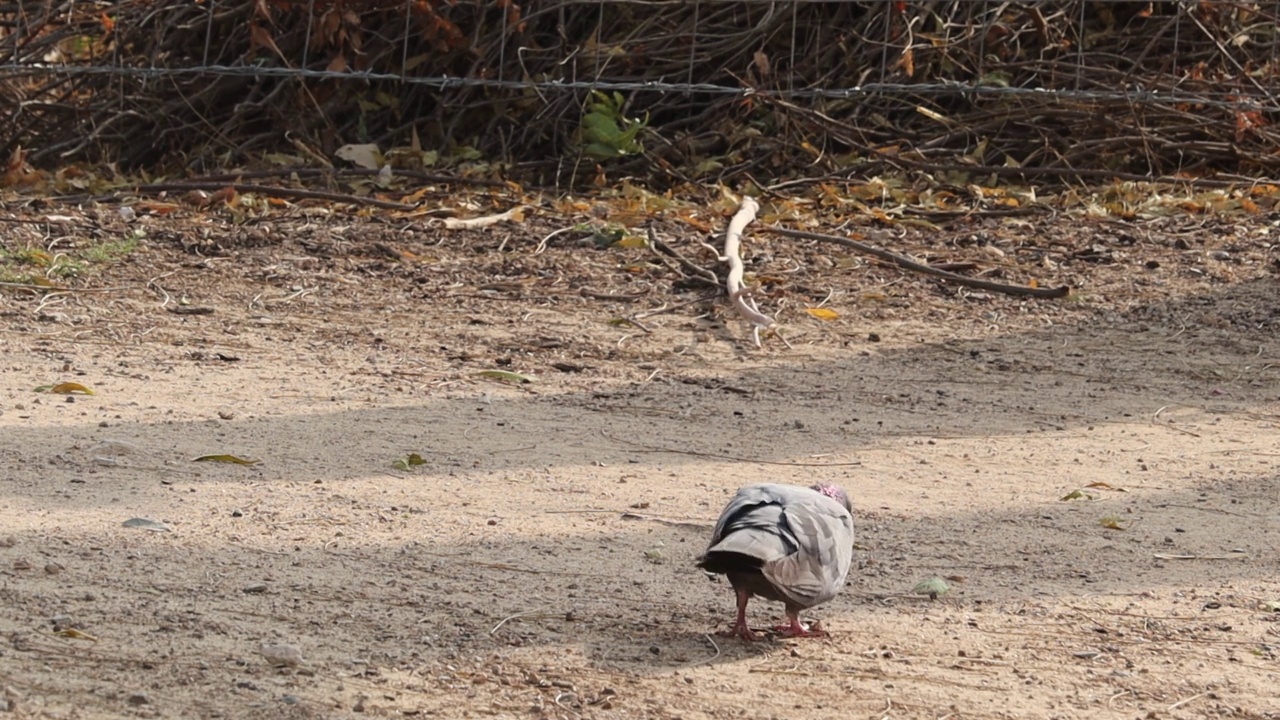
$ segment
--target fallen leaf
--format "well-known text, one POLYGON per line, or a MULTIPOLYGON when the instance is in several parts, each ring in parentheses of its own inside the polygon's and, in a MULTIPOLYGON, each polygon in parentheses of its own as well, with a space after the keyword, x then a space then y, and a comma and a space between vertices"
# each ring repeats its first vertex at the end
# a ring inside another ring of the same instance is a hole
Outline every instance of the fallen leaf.
POLYGON ((384 158, 376 144, 348 144, 337 149, 334 154, 340 159, 348 161, 361 168, 371 170, 380 170, 384 163, 384 158))
POLYGON ((1119 530, 1123 530, 1125 529, 1122 524, 1120 518, 1113 516, 1104 516, 1100 521, 1100 525, 1106 529, 1119 530))
POLYGON ((916 584, 913 589, 913 593, 920 595, 926 595, 934 599, 947 593, 950 589, 949 584, 941 578, 933 577, 922 581, 916 584))
POLYGON ((164 523, 146 518, 132 518, 123 522, 124 527, 140 529, 157 532, 168 532, 172 530, 164 523))
POLYGON ((836 311, 826 308, 806 308, 806 310, 811 316, 824 321, 829 321, 837 319, 839 316, 836 311))
POLYGON ((393 462, 392 467, 398 470, 408 470, 412 467, 426 464, 426 461, 417 453, 412 453, 404 457, 399 458, 393 462))
POLYGON ((56 631, 55 634, 62 637, 97 642, 98 638, 73 628, 66 628, 61 630, 56 631))
POLYGON ((192 462, 214 462, 243 465, 247 466, 257 464, 261 461, 255 460, 246 460, 230 454, 219 454, 215 455, 208 455, 195 458, 192 462))
POLYGON ((93 395, 94 391, 81 384, 73 382, 65 382, 53 386, 48 389, 48 392, 63 394, 74 394, 93 395))
POLYGON ((476 373, 477 376, 515 384, 532 383, 534 378, 513 372, 498 370, 486 370, 476 373))
POLYGON ((1094 496, 1091 495, 1080 490, 1075 490, 1059 499, 1063 501, 1067 501, 1081 499, 1094 499, 1094 496))

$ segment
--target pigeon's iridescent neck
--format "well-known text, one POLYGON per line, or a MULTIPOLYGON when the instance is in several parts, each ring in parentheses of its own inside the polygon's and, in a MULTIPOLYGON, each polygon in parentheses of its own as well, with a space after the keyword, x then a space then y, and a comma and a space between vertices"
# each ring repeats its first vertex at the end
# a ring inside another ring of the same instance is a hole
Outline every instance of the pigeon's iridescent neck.
POLYGON ((835 500, 851 511, 851 504, 847 495, 843 489, 839 486, 827 483, 820 483, 812 486, 812 489, 822 494, 835 500))

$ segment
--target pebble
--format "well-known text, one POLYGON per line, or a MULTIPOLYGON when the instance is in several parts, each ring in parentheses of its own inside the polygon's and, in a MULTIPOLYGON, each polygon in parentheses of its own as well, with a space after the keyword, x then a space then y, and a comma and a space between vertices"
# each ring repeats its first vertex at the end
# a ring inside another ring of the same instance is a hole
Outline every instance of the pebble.
POLYGON ((259 646, 259 653, 274 667, 297 667, 304 661, 299 648, 286 644, 268 644, 264 643, 259 646))

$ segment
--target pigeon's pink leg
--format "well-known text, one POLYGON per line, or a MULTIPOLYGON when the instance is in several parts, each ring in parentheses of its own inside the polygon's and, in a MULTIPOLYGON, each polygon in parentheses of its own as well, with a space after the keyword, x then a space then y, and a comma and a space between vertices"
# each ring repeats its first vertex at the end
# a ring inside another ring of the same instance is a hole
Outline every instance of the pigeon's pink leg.
POLYGON ((723 636, 740 638, 747 641, 757 641, 759 638, 749 627, 746 620, 746 610, 748 602, 750 598, 750 593, 738 589, 737 594, 737 613, 735 623, 732 629, 718 633, 723 636))
POLYGON ((789 621, 789 625, 780 625, 775 628, 779 635, 785 637, 822 637, 827 635, 826 631, 818 630, 810 630, 805 628, 800 622, 798 618, 798 610, 794 611, 787 609, 786 614, 789 621))

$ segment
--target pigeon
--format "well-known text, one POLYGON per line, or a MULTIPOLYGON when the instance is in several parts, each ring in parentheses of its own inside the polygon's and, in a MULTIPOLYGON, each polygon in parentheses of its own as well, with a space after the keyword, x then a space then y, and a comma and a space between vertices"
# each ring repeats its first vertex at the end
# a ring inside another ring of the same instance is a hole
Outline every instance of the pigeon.
POLYGON ((741 488, 724 509, 714 529, 708 549, 697 564, 707 572, 727 575, 737 595, 737 613, 734 628, 722 634, 747 640, 759 639, 746 622, 746 607, 752 595, 784 603, 788 624, 777 626, 776 631, 786 637, 821 636, 824 632, 806 628, 799 622, 798 613, 832 599, 844 586, 853 558, 853 525, 850 501, 842 488, 823 482, 810 488, 777 484, 761 484, 741 488))

